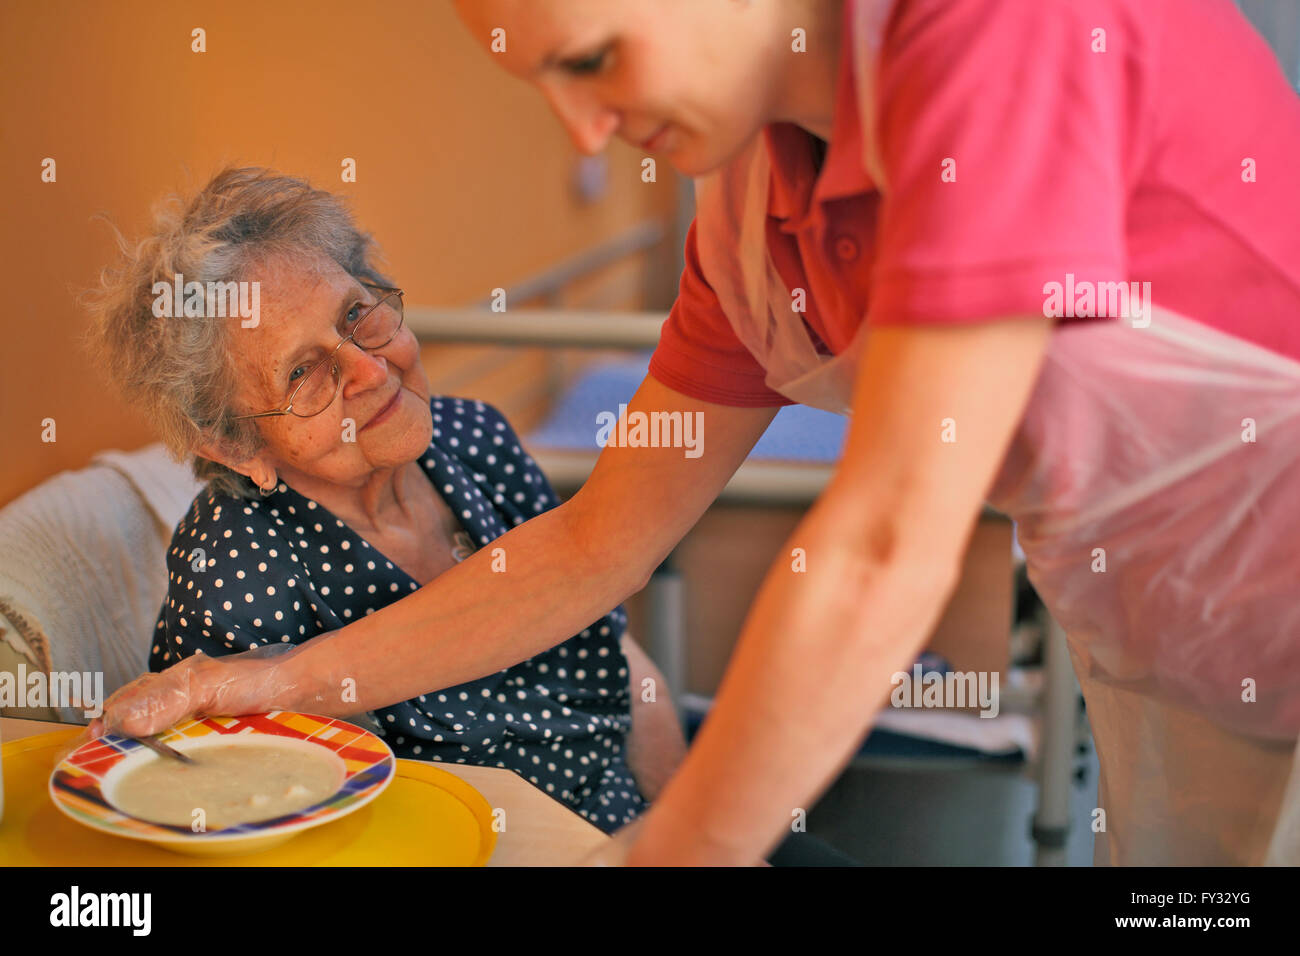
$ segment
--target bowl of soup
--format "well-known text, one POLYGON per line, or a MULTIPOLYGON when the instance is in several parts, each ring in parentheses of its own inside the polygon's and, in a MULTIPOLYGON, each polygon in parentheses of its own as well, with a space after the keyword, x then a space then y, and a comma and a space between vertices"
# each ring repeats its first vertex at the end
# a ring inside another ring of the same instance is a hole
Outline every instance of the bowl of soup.
POLYGON ((374 800, 390 783, 396 767, 392 752, 381 739, 361 727, 333 718, 283 711, 264 714, 189 720, 158 736, 160 741, 190 758, 192 764, 163 757, 133 739, 110 734, 91 741, 65 757, 52 773, 48 789, 57 808, 80 823, 118 836, 148 841, 177 852, 199 855, 245 854, 270 848, 309 828, 335 821, 374 800))

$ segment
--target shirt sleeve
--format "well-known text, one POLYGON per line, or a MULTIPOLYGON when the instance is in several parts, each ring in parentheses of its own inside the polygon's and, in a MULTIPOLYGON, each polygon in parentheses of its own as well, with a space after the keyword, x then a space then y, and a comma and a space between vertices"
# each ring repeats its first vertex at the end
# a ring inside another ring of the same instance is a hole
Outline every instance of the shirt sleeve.
POLYGON ((765 384, 766 371, 735 335, 714 292, 705 279, 699 262, 696 241, 696 225, 693 221, 688 233, 684 249, 685 261, 677 298, 661 331, 659 343, 650 361, 649 372, 657 381, 685 395, 716 404, 745 407, 769 407, 795 404, 765 384))
POLYGON ((1074 281, 1108 282, 1125 280, 1126 162, 1140 111, 1135 104, 1142 53, 1137 29, 1123 19, 1122 5, 1100 0, 1095 3, 1025 3, 1018 0, 912 0, 898 6, 884 38, 878 64, 875 128, 885 179, 870 313, 872 324, 960 323, 1020 314, 1044 314, 1046 283, 1074 281), (1105 29, 1106 52, 1094 52, 1098 29, 1105 29))

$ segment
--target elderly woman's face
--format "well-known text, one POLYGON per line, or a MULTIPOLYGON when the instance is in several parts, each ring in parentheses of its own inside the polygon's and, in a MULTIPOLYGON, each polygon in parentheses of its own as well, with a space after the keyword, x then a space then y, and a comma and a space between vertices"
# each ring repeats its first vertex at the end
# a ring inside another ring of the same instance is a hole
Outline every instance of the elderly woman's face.
POLYGON ((490 54, 502 67, 539 88, 577 146, 584 153, 600 152, 613 134, 666 160, 687 176, 701 175, 729 161, 765 124, 764 109, 770 98, 773 8, 770 4, 751 6, 744 0, 456 0, 457 10, 475 38, 491 51, 494 28, 505 30, 505 51, 490 54))
MULTIPOLYGON (((266 445, 258 457, 283 478, 296 472, 339 484, 358 486, 377 468, 392 468, 414 460, 425 451, 432 436, 429 388, 414 335, 404 325, 392 341, 375 351, 362 350, 351 341, 333 354, 340 371, 340 388, 333 402, 321 413, 307 419, 285 414, 256 420, 266 445)), ((260 324, 250 329, 231 324, 230 343, 239 378, 236 401, 240 413, 253 413, 283 407, 292 388, 312 364, 331 353, 351 327, 347 325, 383 294, 363 285, 332 261, 277 261, 255 269, 245 278, 261 282, 260 324)))

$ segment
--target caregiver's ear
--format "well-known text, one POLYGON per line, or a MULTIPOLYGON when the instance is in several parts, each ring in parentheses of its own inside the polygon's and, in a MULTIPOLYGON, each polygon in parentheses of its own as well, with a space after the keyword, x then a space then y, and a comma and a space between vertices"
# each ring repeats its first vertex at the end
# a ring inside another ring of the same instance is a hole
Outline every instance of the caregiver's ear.
POLYGON ((261 456, 254 456, 245 460, 240 460, 230 455, 218 442, 202 441, 196 445, 194 450, 197 455, 222 465, 249 478, 259 487, 267 487, 273 484, 277 478, 276 470, 261 456))

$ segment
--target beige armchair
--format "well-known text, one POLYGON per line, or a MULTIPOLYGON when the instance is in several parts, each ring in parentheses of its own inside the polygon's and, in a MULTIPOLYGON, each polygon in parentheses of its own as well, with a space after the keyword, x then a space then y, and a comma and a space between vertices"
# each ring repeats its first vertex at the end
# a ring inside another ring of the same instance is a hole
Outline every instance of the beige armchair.
MULTIPOLYGON (((165 550, 176 524, 200 489, 188 466, 171 461, 160 444, 129 452, 103 451, 84 469, 61 473, 45 481, 0 510, 0 671, 18 675, 23 672, 101 674, 104 696, 145 671, 150 638, 166 588, 165 550)), ((26 708, 0 706, 0 715, 85 723, 84 710, 62 701, 26 708)))

